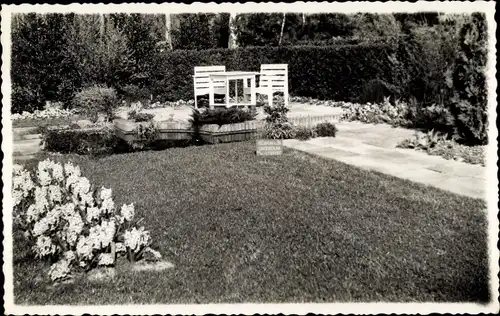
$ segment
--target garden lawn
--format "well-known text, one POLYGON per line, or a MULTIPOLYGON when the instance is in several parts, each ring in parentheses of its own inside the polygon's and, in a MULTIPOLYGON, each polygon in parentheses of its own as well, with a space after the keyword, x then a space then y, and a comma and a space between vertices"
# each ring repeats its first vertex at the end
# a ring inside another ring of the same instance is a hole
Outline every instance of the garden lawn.
POLYGON ((169 270, 152 272, 131 272, 120 266, 115 281, 96 284, 84 280, 52 287, 42 272, 44 266, 31 258, 24 244, 16 238, 14 256, 15 303, 20 304, 117 304, 140 303, 149 304, 249 302, 420 301, 455 302, 484 302, 488 300, 488 271, 485 205, 483 201, 460 196, 377 173, 366 171, 334 161, 326 161, 287 149, 283 156, 259 157, 254 155, 255 143, 245 142, 116 155, 98 159, 61 155, 59 159, 76 161, 93 184, 111 187, 117 204, 135 203, 138 218, 144 217, 143 224, 151 233, 155 246, 175 267, 169 270))

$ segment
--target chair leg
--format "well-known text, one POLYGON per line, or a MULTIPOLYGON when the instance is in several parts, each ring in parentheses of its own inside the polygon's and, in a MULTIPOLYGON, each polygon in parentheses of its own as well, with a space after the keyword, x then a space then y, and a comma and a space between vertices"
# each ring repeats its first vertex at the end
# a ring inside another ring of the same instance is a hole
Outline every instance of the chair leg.
POLYGON ((195 109, 198 109, 197 102, 197 96, 195 95, 194 101, 195 105, 195 109))
POLYGON ((287 91, 285 91, 284 94, 284 102, 286 107, 288 107, 289 103, 289 95, 287 91))
POLYGON ((272 106, 273 104, 273 94, 271 90, 268 94, 268 100, 269 106, 272 106))

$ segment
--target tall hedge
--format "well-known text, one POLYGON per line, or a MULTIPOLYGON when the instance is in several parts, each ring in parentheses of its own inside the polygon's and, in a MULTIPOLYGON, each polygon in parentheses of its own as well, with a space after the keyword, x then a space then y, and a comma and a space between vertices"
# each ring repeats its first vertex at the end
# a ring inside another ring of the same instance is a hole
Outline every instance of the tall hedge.
POLYGON ((488 96, 486 75, 487 57, 487 27, 484 13, 473 13, 471 19, 463 25, 460 34, 460 51, 457 58, 455 71, 453 74, 453 85, 455 89, 455 94, 452 100, 452 111, 456 117, 456 134, 460 136, 463 141, 472 144, 488 144, 487 133, 488 124, 487 117, 488 96))
POLYGON ((354 101, 359 99, 368 83, 374 80, 379 80, 388 84, 398 84, 394 81, 393 70, 388 60, 389 56, 395 53, 396 48, 391 45, 349 45, 343 46, 314 47, 309 46, 291 47, 264 47, 242 48, 231 50, 218 49, 214 50, 188 51, 167 51, 161 54, 156 61, 152 89, 154 95, 163 100, 193 99, 193 81, 192 77, 195 66, 212 65, 225 65, 228 71, 237 70, 260 71, 260 64, 271 63, 285 63, 289 65, 289 90, 296 95, 312 97, 320 99, 345 100, 354 101))

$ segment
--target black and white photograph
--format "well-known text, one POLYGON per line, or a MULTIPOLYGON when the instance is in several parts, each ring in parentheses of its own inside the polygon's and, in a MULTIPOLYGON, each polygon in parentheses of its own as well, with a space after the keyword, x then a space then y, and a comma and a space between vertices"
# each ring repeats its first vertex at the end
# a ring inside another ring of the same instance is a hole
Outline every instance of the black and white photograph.
POLYGON ((2 5, 1 16, 2 72, 2 186, 4 304, 5 314, 211 314, 404 313, 499 313, 498 200, 495 1, 352 2, 141 4, 2 5))

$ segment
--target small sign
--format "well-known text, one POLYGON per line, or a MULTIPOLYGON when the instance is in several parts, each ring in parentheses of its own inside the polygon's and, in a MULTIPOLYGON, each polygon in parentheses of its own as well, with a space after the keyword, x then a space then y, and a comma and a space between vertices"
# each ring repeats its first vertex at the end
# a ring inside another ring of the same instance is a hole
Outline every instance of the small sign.
POLYGON ((256 151, 257 155, 266 155, 264 156, 273 155, 282 155, 283 151, 283 141, 280 139, 270 139, 268 140, 257 140, 256 143, 257 150, 256 151))

